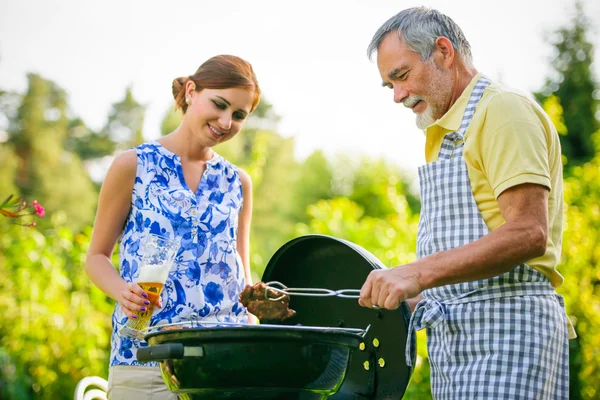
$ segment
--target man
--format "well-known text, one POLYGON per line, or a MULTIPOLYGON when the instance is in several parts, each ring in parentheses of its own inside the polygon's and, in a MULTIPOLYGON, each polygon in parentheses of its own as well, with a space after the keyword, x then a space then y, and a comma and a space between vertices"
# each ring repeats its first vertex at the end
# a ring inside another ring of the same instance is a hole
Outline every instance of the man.
MULTIPOLYGON (((422 208, 417 239, 417 261, 400 267, 372 272, 361 289, 360 304, 366 307, 378 306, 395 310, 404 299, 414 308, 410 329, 427 329, 432 391, 435 399, 568 399, 568 323, 562 298, 554 290, 564 279, 555 268, 560 256, 563 216, 563 195, 561 153, 558 135, 549 118, 535 102, 481 75, 472 64, 470 45, 461 30, 450 18, 435 10, 420 7, 403 10, 380 27, 368 48, 369 57, 377 52, 377 65, 385 86, 393 90, 394 101, 411 109, 416 115, 417 125, 426 132, 426 164, 419 169, 422 208)), ((408 341, 406 362, 413 363, 414 343, 408 341)))

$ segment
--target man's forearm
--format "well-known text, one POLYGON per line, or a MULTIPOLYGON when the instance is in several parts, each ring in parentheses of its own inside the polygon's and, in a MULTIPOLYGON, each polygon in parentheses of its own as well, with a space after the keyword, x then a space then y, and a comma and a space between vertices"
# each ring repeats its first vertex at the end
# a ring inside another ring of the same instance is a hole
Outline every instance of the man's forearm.
POLYGON ((546 243, 547 237, 545 233, 519 223, 507 223, 483 237, 471 243, 448 251, 440 252, 424 258, 409 266, 414 269, 418 279, 424 289, 463 282, 473 281, 497 276, 509 271, 521 263, 544 254, 546 249, 546 243))

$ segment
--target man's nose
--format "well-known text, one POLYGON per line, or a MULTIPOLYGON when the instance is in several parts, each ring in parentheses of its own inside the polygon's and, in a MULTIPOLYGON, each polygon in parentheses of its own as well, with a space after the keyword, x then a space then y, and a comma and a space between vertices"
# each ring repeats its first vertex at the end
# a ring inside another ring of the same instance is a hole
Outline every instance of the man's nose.
POLYGON ((408 91, 403 88, 399 86, 394 86, 394 97, 393 99, 395 103, 402 103, 404 99, 406 99, 409 95, 408 91))

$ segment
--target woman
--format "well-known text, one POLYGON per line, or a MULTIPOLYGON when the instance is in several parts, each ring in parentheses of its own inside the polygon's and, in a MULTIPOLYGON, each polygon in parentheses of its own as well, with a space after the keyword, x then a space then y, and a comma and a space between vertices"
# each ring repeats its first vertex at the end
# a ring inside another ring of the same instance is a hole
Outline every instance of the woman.
POLYGON ((206 321, 247 323, 248 313, 237 299, 245 284, 252 284, 249 266, 249 236, 252 206, 250 176, 213 151, 211 147, 231 139, 240 131, 247 117, 260 102, 260 89, 251 65, 237 56, 221 55, 208 60, 200 66, 194 75, 173 80, 173 93, 176 104, 183 112, 182 123, 171 134, 119 154, 111 165, 101 189, 92 238, 86 264, 86 271, 96 285, 117 302, 112 320, 113 328, 108 390, 110 398, 176 399, 163 382, 156 363, 138 364, 135 352, 141 344, 120 335, 119 331, 129 318, 134 318, 149 305, 148 296, 136 282, 144 237, 151 233, 163 235, 179 241, 181 245, 150 324, 185 321, 194 313, 206 321), (110 261, 113 250, 120 235, 120 276, 110 261))

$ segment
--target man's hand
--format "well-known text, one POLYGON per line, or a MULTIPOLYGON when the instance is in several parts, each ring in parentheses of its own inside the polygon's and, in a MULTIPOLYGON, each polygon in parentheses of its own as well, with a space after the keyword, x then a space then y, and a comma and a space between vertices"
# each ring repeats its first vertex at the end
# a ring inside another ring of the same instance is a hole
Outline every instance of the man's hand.
POLYGON ((407 265, 388 269, 375 270, 370 273, 360 292, 359 305, 370 308, 376 306, 392 310, 398 308, 403 300, 415 297, 421 293, 422 288, 416 273, 414 264, 407 265))

